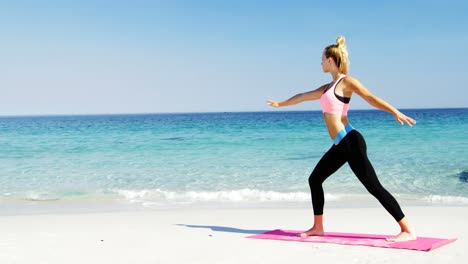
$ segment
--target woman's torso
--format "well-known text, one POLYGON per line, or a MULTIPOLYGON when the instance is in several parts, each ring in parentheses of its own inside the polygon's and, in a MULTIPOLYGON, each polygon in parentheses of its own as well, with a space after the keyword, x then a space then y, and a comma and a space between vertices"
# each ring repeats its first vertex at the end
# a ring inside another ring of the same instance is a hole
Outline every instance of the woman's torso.
POLYGON ((320 101, 323 113, 324 119, 330 136, 333 140, 340 131, 349 123, 348 119, 347 114, 349 103, 352 93, 348 86, 346 88, 346 76, 342 74, 337 80, 333 82, 325 89, 320 101))
POLYGON ((340 130, 341 131, 349 122, 347 116, 341 116, 333 114, 325 113, 324 114, 324 119, 331 139, 334 139, 340 130))

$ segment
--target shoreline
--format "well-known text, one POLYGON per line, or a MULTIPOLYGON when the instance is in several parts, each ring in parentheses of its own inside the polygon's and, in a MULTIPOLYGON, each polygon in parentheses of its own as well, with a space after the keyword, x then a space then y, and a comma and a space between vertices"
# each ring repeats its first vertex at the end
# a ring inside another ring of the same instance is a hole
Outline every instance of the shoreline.
MULTIPOLYGON (((286 208, 305 209, 312 209, 309 193, 277 193, 265 192, 260 194, 248 192, 243 193, 247 190, 235 190, 206 193, 172 193, 166 197, 160 197, 148 191, 119 193, 113 194, 103 194, 59 197, 45 196, 41 198, 0 197, 0 215, 53 214, 66 214, 94 212, 104 212, 180 209, 194 208, 201 209, 249 209, 253 208, 264 209, 286 208)), ((402 208, 409 207, 463 207, 468 208, 468 197, 429 195, 424 197, 403 195, 396 194, 395 197, 402 208)), ((326 193, 325 198, 325 208, 381 208, 380 204, 374 197, 367 193, 359 194, 334 194, 326 193)))
MULTIPOLYGON (((154 211, 189 210, 249 210, 253 209, 264 210, 282 210, 287 209, 308 210, 312 211, 311 201, 206 201, 184 202, 137 202, 125 199, 110 199, 106 198, 94 199, 90 196, 79 199, 68 198, 52 200, 0 200, 0 217, 5 216, 36 215, 46 215, 50 214, 59 215, 101 213, 135 212, 154 211)), ((384 209, 376 199, 369 195, 365 195, 351 199, 336 200, 326 201, 325 210, 348 209, 384 209)), ((407 208, 466 208, 468 211, 468 205, 463 203, 449 203, 409 199, 403 199, 396 197, 404 212, 407 208)))

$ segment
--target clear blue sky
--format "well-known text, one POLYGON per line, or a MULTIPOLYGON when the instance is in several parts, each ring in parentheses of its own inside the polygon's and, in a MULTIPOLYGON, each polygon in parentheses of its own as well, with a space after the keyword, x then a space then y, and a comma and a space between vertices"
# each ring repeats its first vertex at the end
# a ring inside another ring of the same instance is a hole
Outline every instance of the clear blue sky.
MULTIPOLYGON (((273 1, 205 1, 201 0, 185 1, 95 1, 91 0, 73 1, 16 1, 0 1, 1 62, 0 67, 0 115, 190 112, 221 111, 261 111, 272 110, 264 101, 268 99, 282 100, 300 92, 312 90, 330 81, 330 76, 321 72, 321 53, 326 45, 333 44, 338 34, 346 37, 351 64, 349 73, 357 78, 374 93, 399 108, 468 107, 468 4, 463 1, 273 1)), ((307 102, 283 110, 319 110, 319 102, 307 102)), ((366 109, 371 107, 355 95, 350 109, 366 109)))

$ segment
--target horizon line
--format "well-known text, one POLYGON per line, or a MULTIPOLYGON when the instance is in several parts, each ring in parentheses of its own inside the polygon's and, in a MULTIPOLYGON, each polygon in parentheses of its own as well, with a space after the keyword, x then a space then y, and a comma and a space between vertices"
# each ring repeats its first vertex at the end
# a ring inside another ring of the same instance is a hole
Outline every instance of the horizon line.
MULTIPOLYGON (((197 111, 187 112, 183 111, 177 112, 133 112, 97 113, 81 113, 51 114, 53 113, 45 114, 30 114, 8 115, 4 115, 0 114, 0 118, 30 117, 62 117, 85 116, 112 116, 135 115, 160 115, 183 114, 211 114, 234 113, 270 113, 278 112, 276 113, 287 112, 323 112, 320 110, 247 110, 245 111, 197 111)), ((468 107, 428 107, 426 108, 399 108, 399 110, 439 110, 454 109, 452 110, 461 109, 468 109, 468 107)), ((366 108, 364 109, 350 109, 349 112, 370 111, 379 111, 386 112, 376 108, 366 108)))

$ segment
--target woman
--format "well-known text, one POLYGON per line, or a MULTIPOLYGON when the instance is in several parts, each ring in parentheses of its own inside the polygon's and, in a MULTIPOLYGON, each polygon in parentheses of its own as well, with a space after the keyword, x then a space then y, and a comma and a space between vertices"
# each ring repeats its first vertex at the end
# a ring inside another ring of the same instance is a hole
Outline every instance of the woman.
POLYGON ((318 163, 309 178, 309 183, 314 213, 314 224, 310 229, 299 235, 302 237, 324 235, 323 218, 324 196, 322 184, 329 176, 335 172, 347 161, 354 173, 365 187, 383 206, 394 218, 401 228, 401 232, 387 240, 392 241, 401 241, 416 240, 416 235, 410 226, 397 201, 380 183, 366 153, 366 144, 362 135, 349 124, 347 113, 351 96, 355 93, 360 96, 371 105, 392 114, 401 125, 405 123, 411 126, 417 122, 405 115, 383 100, 374 95, 356 79, 348 75, 348 56, 345 44, 345 38, 341 36, 336 39, 337 44, 333 44, 326 47, 322 55, 322 68, 325 73, 330 73, 333 81, 309 92, 298 94, 282 102, 267 100, 268 104, 273 107, 282 107, 297 104, 309 100, 320 100, 324 118, 329 134, 333 141, 333 145, 324 155, 318 163))

